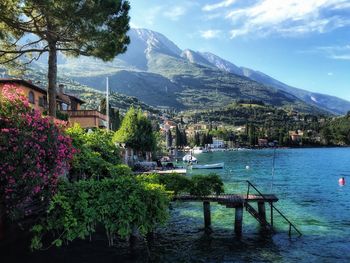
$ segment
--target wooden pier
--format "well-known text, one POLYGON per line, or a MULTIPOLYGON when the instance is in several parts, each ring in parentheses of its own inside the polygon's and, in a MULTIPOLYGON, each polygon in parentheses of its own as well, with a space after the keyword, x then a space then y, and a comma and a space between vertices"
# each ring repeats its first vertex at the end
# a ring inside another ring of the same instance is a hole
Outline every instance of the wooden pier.
POLYGON ((279 200, 274 194, 263 194, 249 181, 247 181, 248 185, 248 189, 247 194, 229 194, 215 195, 203 196, 181 195, 174 197, 174 201, 191 202, 202 202, 203 206, 204 224, 206 232, 211 232, 211 218, 210 203, 215 202, 225 206, 228 208, 235 208, 234 231, 238 236, 242 236, 243 220, 243 209, 244 209, 257 220, 264 231, 269 232, 273 232, 273 211, 275 211, 281 215, 289 225, 289 235, 291 235, 292 227, 300 236, 301 233, 287 217, 278 210, 273 204, 279 200), (269 205, 270 209, 270 222, 267 221, 265 205, 269 205), (249 194, 250 188, 253 188, 258 194, 249 194), (254 208, 253 203, 257 203, 257 209, 254 208))

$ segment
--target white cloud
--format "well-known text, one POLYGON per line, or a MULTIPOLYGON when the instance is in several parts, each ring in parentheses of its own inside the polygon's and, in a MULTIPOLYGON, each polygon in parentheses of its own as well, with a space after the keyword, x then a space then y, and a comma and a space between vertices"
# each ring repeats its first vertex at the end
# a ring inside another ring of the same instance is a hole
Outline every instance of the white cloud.
POLYGON ((209 4, 205 5, 202 9, 204 11, 211 11, 221 8, 225 7, 229 7, 230 6, 236 2, 236 0, 226 0, 219 2, 215 4, 209 4))
POLYGON ((233 38, 241 35, 245 35, 251 33, 258 33, 264 35, 272 33, 278 33, 284 35, 292 35, 303 34, 313 32, 317 32, 321 33, 341 27, 350 25, 350 19, 340 12, 339 7, 350 8, 349 0, 264 0, 260 0, 254 4, 229 11, 225 17, 233 23, 235 29, 231 31, 231 37, 233 38))
POLYGON ((187 10, 185 7, 179 6, 175 6, 177 7, 172 7, 171 9, 164 12, 163 15, 168 18, 174 21, 176 21, 182 16, 186 14, 187 10))
POLYGON ((340 55, 333 55, 329 57, 336 60, 350 60, 350 53, 346 54, 340 55))
POLYGON ((203 31, 200 31, 200 34, 202 38, 209 39, 218 38, 221 32, 221 30, 207 30, 203 31))
POLYGON ((333 76, 334 75, 333 72, 328 72, 327 75, 329 76, 333 76))
POLYGON ((317 47, 312 50, 305 51, 303 52, 310 53, 320 53, 331 59, 340 60, 350 60, 350 44, 346 45, 339 46, 325 46, 317 47))

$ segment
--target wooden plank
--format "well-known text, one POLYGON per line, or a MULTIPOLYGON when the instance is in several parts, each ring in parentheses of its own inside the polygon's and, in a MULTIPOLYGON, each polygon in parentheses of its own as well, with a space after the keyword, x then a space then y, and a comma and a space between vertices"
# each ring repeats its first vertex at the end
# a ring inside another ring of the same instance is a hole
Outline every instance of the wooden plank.
POLYGON ((263 201, 272 202, 276 202, 279 200, 278 199, 275 195, 271 194, 267 194, 263 197, 259 195, 251 195, 247 196, 242 194, 229 194, 224 195, 220 195, 216 196, 217 195, 203 196, 204 197, 199 196, 183 195, 174 197, 174 200, 187 201, 201 201, 199 202, 207 201, 211 201, 223 203, 228 202, 240 202, 244 201, 253 202, 259 202, 263 201))

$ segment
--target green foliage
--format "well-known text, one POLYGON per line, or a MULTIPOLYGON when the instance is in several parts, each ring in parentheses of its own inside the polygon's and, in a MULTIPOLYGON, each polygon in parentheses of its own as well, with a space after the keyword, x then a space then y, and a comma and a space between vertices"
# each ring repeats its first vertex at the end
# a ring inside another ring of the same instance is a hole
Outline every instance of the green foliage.
POLYGON ((69 118, 68 114, 64 113, 60 111, 57 111, 56 114, 56 118, 60 120, 67 121, 68 121, 68 116, 69 118))
POLYGON ((115 133, 113 137, 113 141, 119 143, 125 143, 125 147, 130 147, 134 149, 139 147, 137 144, 137 132, 138 126, 137 117, 137 113, 134 107, 130 107, 130 108, 125 115, 122 122, 120 129, 115 133))
MULTIPOLYGON (((111 130, 116 131, 120 128, 121 121, 121 117, 118 109, 113 108, 110 103, 109 105, 109 116, 110 126, 111 130)), ((107 113, 106 98, 103 98, 100 102, 100 111, 101 113, 106 115, 107 113)))
POLYGON ((170 173, 172 174, 159 175, 159 183, 165 186, 166 190, 171 191, 176 195, 182 193, 186 193, 187 191, 188 193, 191 188, 192 184, 191 179, 183 175, 182 175, 175 173, 170 173))
POLYGON ((140 109, 137 112, 132 106, 128 111, 124 117, 120 128, 115 134, 112 141, 119 143, 125 143, 126 147, 129 147, 137 151, 144 152, 151 152, 156 148, 156 144, 155 135, 152 129, 152 124, 150 120, 146 117, 140 109))
POLYGON ((202 196, 213 194, 220 194, 224 192, 223 183, 221 179, 217 174, 213 173, 206 175, 193 175, 191 178, 184 175, 179 174, 175 173, 169 174, 163 174, 139 175, 137 178, 151 183, 162 184, 168 192, 169 190, 176 195, 184 193, 190 193, 191 195, 202 196))
POLYGON ((168 217, 168 212, 169 198, 163 186, 145 181, 140 178, 136 179, 129 176, 125 176, 112 179, 104 179, 100 181, 92 180, 87 180, 71 183, 65 181, 61 181, 59 190, 53 199, 48 210, 46 218, 32 229, 34 236, 32 240, 32 249, 38 249, 42 247, 44 238, 49 234, 55 238, 50 243, 59 247, 63 242, 67 243, 76 239, 85 239, 92 236, 96 230, 97 224, 104 228, 109 245, 113 245, 113 240, 118 236, 122 238, 128 237, 131 233, 134 226, 144 235, 151 231, 159 224, 164 224, 168 217))
POLYGON ((48 61, 48 83, 49 115, 56 117, 56 98, 55 93, 57 78, 57 53, 62 52, 68 55, 77 57, 81 55, 97 57, 105 61, 114 59, 117 54, 125 52, 130 40, 126 34, 129 29, 129 18, 128 14, 130 7, 129 2, 124 0, 96 1, 83 2, 76 0, 63 0, 54 2, 47 0, 43 1, 23 0, 6 0, 0 2, 0 9, 3 15, 0 16, 0 28, 4 29, 0 35, 0 63, 8 63, 19 59, 21 56, 23 60, 26 56, 30 59, 28 63, 39 57, 45 52, 49 52, 48 61), (31 40, 27 37, 31 35, 35 37, 31 40), (23 22, 24 16, 27 21, 23 22))
POLYGON ((348 115, 330 120, 321 131, 324 141, 325 144, 344 145, 350 145, 350 116, 348 113, 348 115))
POLYGON ((120 163, 119 152, 118 148, 112 143, 112 139, 113 133, 105 130, 97 129, 92 132, 87 133, 77 124, 67 130, 67 132, 73 140, 73 145, 78 149, 78 153, 74 156, 72 168, 71 169, 69 175, 70 180, 74 180, 90 178, 99 178, 117 176, 120 171, 123 176, 126 172, 123 167, 114 166, 120 163))
POLYGON ((193 195, 200 196, 204 196, 209 195, 214 193, 214 194, 218 195, 224 192, 223 183, 219 176, 216 174, 210 174, 208 175, 196 175, 192 176, 192 185, 190 190, 190 194, 193 195))
POLYGON ((111 173, 112 177, 119 176, 128 176, 132 175, 132 169, 128 166, 124 164, 120 164, 112 166, 111 171, 111 173))

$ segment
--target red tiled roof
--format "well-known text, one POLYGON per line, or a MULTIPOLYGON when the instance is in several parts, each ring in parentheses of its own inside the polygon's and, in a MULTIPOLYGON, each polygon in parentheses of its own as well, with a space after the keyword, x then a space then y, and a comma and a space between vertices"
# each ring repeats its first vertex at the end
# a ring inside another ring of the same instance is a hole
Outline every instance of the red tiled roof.
MULTIPOLYGON (((0 84, 3 83, 14 83, 22 85, 28 87, 41 93, 46 95, 48 91, 28 81, 21 79, 2 78, 0 78, 0 84)), ((58 94, 57 95, 58 98, 64 101, 64 99, 67 99, 68 97, 75 100, 81 104, 85 103, 84 101, 74 96, 67 94, 64 93, 63 96, 58 94)))

